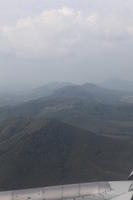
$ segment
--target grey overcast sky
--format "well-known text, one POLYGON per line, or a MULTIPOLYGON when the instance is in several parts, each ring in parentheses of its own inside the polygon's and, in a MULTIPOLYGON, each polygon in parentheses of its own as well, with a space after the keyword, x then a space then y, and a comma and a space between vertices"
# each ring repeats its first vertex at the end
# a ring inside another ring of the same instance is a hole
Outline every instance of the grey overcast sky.
POLYGON ((119 78, 131 80, 133 79, 133 10, 133 0, 48 0, 0 0, 0 88, 35 87, 42 84, 53 81, 66 81, 82 83, 83 82, 99 82, 105 79, 118 77, 119 78))

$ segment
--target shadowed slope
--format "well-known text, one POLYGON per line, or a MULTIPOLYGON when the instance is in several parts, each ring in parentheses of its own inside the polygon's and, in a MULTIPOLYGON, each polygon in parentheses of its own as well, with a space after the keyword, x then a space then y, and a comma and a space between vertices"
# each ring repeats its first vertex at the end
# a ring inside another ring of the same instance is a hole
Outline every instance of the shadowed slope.
POLYGON ((3 189, 24 188, 29 187, 36 187, 40 186, 79 182, 85 182, 93 180, 105 180, 110 179, 115 180, 126 177, 132 166, 133 161, 132 157, 133 147, 132 143, 127 140, 116 139, 97 135, 92 133, 57 121, 40 119, 35 121, 30 119, 17 119, 17 121, 14 120, 5 132, 8 137, 3 140, 1 134, 3 129, 1 127, 0 140, 0 188, 3 189), (16 127, 16 130, 11 128, 16 127))

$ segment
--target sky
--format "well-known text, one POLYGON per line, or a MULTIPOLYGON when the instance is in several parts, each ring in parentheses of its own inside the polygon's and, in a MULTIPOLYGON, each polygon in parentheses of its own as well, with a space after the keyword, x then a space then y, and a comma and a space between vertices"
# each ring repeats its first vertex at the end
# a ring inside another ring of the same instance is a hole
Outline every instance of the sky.
POLYGON ((127 0, 59 0, 0 0, 0 88, 6 89, 15 88, 33 88, 44 84, 48 82, 60 81, 80 83, 91 82, 97 83, 110 78, 118 78, 132 80, 133 78, 133 58, 132 54, 133 50, 133 0, 127 0))

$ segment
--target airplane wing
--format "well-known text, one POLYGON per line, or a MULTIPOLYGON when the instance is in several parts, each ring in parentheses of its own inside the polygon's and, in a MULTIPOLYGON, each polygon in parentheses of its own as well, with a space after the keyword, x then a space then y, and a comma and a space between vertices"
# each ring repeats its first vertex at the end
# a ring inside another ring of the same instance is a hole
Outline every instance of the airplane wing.
POLYGON ((0 192, 0 200, 132 200, 133 192, 133 181, 120 181, 118 182, 102 182, 86 183, 82 184, 64 185, 57 186, 51 187, 37 188, 33 189, 21 190, 12 191, 4 192, 0 192))

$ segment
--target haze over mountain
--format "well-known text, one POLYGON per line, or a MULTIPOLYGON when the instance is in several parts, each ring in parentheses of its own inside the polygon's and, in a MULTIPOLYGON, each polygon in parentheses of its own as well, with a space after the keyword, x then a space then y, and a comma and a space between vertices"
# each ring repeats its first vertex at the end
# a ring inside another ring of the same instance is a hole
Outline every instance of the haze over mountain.
POLYGON ((133 149, 133 104, 126 99, 133 92, 128 92, 109 89, 93 84, 89 83, 81 85, 77 85, 66 83, 59 83, 55 85, 51 84, 43 87, 35 91, 34 95, 38 93, 38 99, 32 96, 33 100, 28 101, 30 94, 25 102, 12 106, 0 107, 0 178, 0 190, 18 188, 36 187, 50 185, 79 182, 86 182, 94 180, 115 180, 126 179, 133 165, 132 153, 133 149))
POLYGON ((115 1, 99 0, 86 1, 78 0, 74 1, 70 0, 1 0, 0 3, 0 190, 6 189, 34 187, 77 182, 86 182, 94 180, 115 180, 126 179, 133 166, 133 62, 133 1, 129 0, 119 0, 115 1), (118 80, 110 80, 114 77, 118 77, 118 80))
POLYGON ((123 86, 123 88, 119 88, 119 84, 116 83, 120 81, 114 81, 114 82, 110 80, 111 81, 106 81, 98 85, 98 84, 89 83, 79 84, 75 84, 67 82, 55 82, 51 83, 32 89, 22 90, 18 91, 14 91, 0 92, 0 107, 4 106, 20 104, 24 102, 28 102, 29 100, 33 100, 50 96, 52 95, 57 96, 66 96, 70 97, 70 96, 87 99, 90 101, 94 101, 106 103, 118 103, 123 102, 132 103, 133 101, 133 92, 131 87, 132 83, 130 82, 126 82, 131 84, 130 85, 130 89, 129 87, 125 85, 125 90, 123 86), (111 84, 111 83, 115 85, 111 85, 111 84))
POLYGON ((66 86, 70 86, 74 84, 67 82, 53 82, 51 83, 50 83, 40 87, 33 89, 30 93, 29 91, 29 95, 27 97, 28 100, 37 99, 42 97, 46 97, 51 95, 57 90, 65 87, 66 86))
POLYGON ((109 79, 104 81, 100 84, 100 85, 106 88, 114 90, 119 90, 124 91, 133 92, 133 81, 131 81, 120 79, 109 79))
MULTIPOLYGON (((71 85, 63 87, 54 91, 51 95, 42 97, 36 100, 29 101, 16 106, 12 106, 4 107, 0 109, 0 120, 8 119, 16 117, 29 117, 38 118, 42 117, 58 119, 63 121, 88 130, 91 130, 97 133, 119 135, 132 135, 133 127, 132 123, 133 119, 133 112, 132 114, 133 104, 130 102, 128 102, 129 93, 113 90, 103 88, 89 83, 82 85, 71 85)), ((42 93, 45 94, 49 91, 48 90, 44 90, 44 92, 42 88, 42 93)), ((50 91, 51 93, 51 86, 50 91)))
POLYGON ((113 103, 119 103, 124 99, 122 98, 126 96, 129 94, 125 92, 117 91, 113 90, 104 88, 95 84, 90 83, 86 83, 82 85, 79 85, 67 86, 55 91, 54 95, 58 97, 65 97, 67 98, 72 97, 76 98, 76 97, 80 99, 85 99, 92 102, 98 102, 110 104, 113 103))
POLYGON ((44 85, 43 86, 32 89, 21 90, 21 89, 17 91, 14 90, 10 91, 10 90, 6 92, 0 92, 0 107, 4 106, 13 105, 22 104, 20 103, 26 102, 30 100, 37 99, 42 97, 49 96, 54 93, 55 90, 59 89, 68 85, 72 85, 71 83, 63 82, 55 82, 51 83, 44 85))

